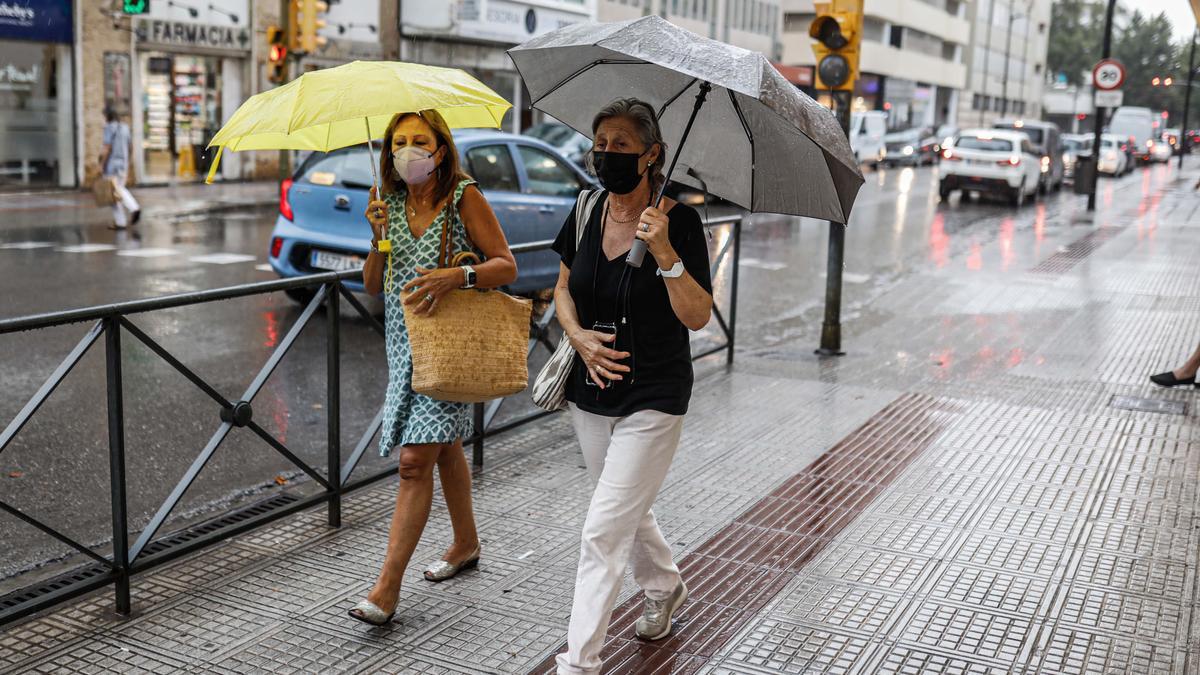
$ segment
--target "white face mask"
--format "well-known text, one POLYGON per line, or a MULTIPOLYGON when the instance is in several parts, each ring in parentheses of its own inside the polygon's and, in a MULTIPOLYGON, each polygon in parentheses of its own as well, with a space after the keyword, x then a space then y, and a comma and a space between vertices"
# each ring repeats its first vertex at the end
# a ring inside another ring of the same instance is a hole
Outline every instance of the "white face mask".
POLYGON ((436 169, 436 161, 432 153, 414 146, 405 146, 393 151, 394 174, 396 178, 402 180, 408 185, 418 185, 427 181, 436 169))

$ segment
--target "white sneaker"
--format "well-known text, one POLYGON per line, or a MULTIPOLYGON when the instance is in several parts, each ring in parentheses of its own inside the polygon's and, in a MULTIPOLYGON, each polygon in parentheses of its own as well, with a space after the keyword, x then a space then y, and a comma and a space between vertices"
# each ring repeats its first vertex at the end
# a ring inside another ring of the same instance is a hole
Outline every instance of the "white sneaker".
POLYGON ((663 639, 671 634, 673 616, 686 601, 688 597, 688 590, 681 579, 679 585, 671 595, 666 600, 655 600, 645 597, 643 614, 636 623, 635 628, 637 636, 645 640, 653 641, 663 639))

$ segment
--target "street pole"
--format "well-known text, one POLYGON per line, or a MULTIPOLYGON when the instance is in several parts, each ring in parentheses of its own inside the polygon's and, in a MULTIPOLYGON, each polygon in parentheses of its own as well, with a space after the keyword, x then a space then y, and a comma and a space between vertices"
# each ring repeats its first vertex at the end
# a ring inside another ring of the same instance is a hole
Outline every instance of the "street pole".
MULTIPOLYGON (((822 356, 839 356, 845 353, 841 351, 840 318, 844 257, 845 224, 829 221, 829 227, 826 283, 825 313, 819 349, 815 352, 822 356)), ((848 91, 830 91, 835 111, 835 115, 844 133, 849 138, 852 92, 848 91)))
MULTIPOLYGON (((280 0, 280 9, 279 24, 282 30, 284 36, 289 36, 291 28, 289 23, 290 5, 290 0, 280 0)), ((279 177, 281 181, 290 178, 290 154, 288 150, 279 150, 278 163, 279 177)), ((291 46, 289 43, 287 56, 284 60, 284 74, 285 83, 290 79, 292 54, 291 53, 291 46)))
MULTIPOLYGON (((1096 186, 1098 182, 1098 167, 1100 159, 1102 130, 1104 125, 1106 109, 1094 105, 1095 110, 1092 155, 1094 166, 1091 184, 1088 190, 1087 211, 1094 211, 1096 202, 1096 186)), ((1116 0, 1109 0, 1107 5, 1102 47, 1102 59, 1108 59, 1111 55, 1112 26, 1116 0)), ((1093 82, 1093 98, 1097 90, 1093 82)))
POLYGON ((981 105, 979 126, 985 126, 984 118, 988 107, 988 81, 990 66, 991 45, 992 27, 994 23, 995 7, 997 0, 989 0, 988 34, 985 48, 984 67, 980 90, 982 92, 981 97, 981 105))
POLYGON ((1190 48, 1189 59, 1188 74, 1185 89, 1185 100, 1183 110, 1180 134, 1180 154, 1178 162, 1178 167, 1182 170, 1184 158, 1189 149, 1189 137, 1187 131, 1193 76, 1195 68, 1196 36, 1196 30, 1194 29, 1190 48))
POLYGON ((1015 18, 1015 14, 1013 12, 1014 0, 1010 0, 1009 5, 1005 52, 1004 69, 1002 81, 1002 90, 1001 113, 1002 117, 1006 116, 1008 111, 1008 100, 1007 95, 1010 65, 1011 55, 1011 40, 1015 18))

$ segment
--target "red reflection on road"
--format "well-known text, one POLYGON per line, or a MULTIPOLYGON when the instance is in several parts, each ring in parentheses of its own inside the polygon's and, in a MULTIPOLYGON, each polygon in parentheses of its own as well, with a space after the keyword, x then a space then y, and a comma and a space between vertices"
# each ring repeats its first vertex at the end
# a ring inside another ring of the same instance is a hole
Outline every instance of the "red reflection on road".
POLYGON ((1020 365, 1024 359, 1024 352, 1022 348, 1017 347, 1010 350, 1009 357, 1007 364, 1010 368, 1020 365))
POLYGON ((949 238, 946 234, 944 228, 944 214, 939 212, 935 214, 931 221, 929 235, 930 257, 935 263, 940 268, 944 267, 947 261, 947 255, 949 243, 949 238))
POLYGON ((1014 258, 1013 248, 1014 228, 1014 222, 1012 218, 1008 217, 1001 222, 1000 231, 1000 242, 1002 261, 1002 269, 1007 271, 1014 258))
POLYGON ((983 268, 982 249, 980 245, 976 242, 971 244, 971 248, 966 263, 968 269, 972 271, 978 271, 983 268))
POLYGON ((275 311, 263 312, 265 324, 264 328, 265 338, 263 346, 267 348, 273 348, 279 344, 279 319, 275 311))

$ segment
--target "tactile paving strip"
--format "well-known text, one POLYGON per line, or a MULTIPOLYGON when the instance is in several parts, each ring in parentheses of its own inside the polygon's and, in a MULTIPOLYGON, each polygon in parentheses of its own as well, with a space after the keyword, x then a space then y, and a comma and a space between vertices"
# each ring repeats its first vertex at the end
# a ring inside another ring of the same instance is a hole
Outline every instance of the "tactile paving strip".
MULTIPOLYGON (((955 402, 919 395, 904 395, 878 412, 855 431, 737 518, 678 562, 688 582, 694 612, 710 605, 738 610, 720 628, 729 638, 781 589, 869 506, 872 500, 925 451, 958 413, 955 402), (746 584, 760 575, 769 581, 746 584)), ((885 630, 885 614, 901 605, 901 595, 839 582, 806 580, 801 591, 780 599, 767 616, 754 620, 751 632, 742 634, 724 664, 753 672, 837 672, 853 663, 869 645, 869 637, 885 630), (809 628, 784 617, 790 615, 807 617, 822 616, 835 624, 832 631, 809 628)), ((945 528, 913 521, 872 519, 874 535, 861 537, 877 554, 895 560, 922 555, 904 547, 923 540, 932 552, 949 536, 945 528), (896 543, 889 551, 884 536, 896 543)), ((688 669, 703 665, 714 645, 709 635, 674 636, 671 645, 658 648, 682 657, 688 669)), ((620 642, 629 634, 642 606, 640 593, 616 609, 608 634, 620 642)), ((633 647, 614 643, 607 664, 610 672, 646 672, 647 661, 632 657, 633 647)), ((553 652, 534 672, 549 673, 554 671, 553 652)))

